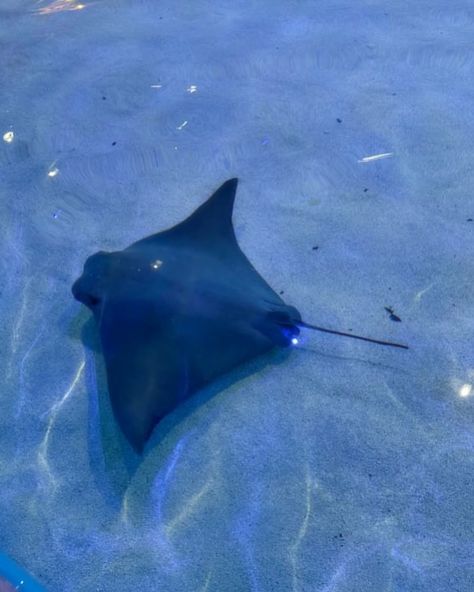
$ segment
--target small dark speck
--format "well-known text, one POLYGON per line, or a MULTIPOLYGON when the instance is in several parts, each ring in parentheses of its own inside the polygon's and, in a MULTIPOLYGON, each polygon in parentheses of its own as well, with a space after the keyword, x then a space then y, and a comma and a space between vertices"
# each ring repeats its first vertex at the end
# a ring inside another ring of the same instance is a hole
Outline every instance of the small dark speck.
POLYGON ((342 123, 342 119, 338 118, 335 120, 339 123, 342 123))
POLYGON ((368 192, 368 188, 364 188, 363 192, 364 190, 364 193, 368 192))
POLYGON ((323 131, 323 134, 328 135, 329 135, 329 131, 323 131))
POLYGON ((397 96, 397 93, 393 92, 395 93, 392 93, 392 96, 397 96))
POLYGON ((473 218, 469 218, 468 217, 467 222, 473 222, 473 218))
POLYGON ((313 246, 312 249, 314 251, 319 249, 319 246, 313 246))
POLYGON ((102 100, 106 100, 106 96, 102 96, 102 100))
POLYGON ((391 307, 384 307, 384 308, 389 314, 390 321, 391 320, 395 322, 401 322, 401 318, 395 314, 393 308, 391 307))
POLYGON ((282 290, 278 293, 281 295, 285 294, 284 293, 284 290, 282 290))
POLYGON ((115 141, 113 143, 112 141, 112 146, 114 146, 118 143, 115 141))
POLYGON ((372 478, 373 476, 373 474, 372 473, 368 473, 369 478, 372 478))

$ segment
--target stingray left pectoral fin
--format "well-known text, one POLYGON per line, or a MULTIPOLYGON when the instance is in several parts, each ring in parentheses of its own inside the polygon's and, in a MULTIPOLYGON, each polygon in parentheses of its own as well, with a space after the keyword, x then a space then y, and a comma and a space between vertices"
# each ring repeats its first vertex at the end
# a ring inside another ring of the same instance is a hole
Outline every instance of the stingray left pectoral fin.
POLYGON ((238 182, 238 178, 233 178, 226 181, 200 206, 186 219, 175 228, 182 228, 188 233, 192 232, 212 234, 217 234, 224 237, 230 231, 233 235, 232 217, 238 182))
POLYGON ((231 178, 222 184, 212 195, 184 220, 172 227, 134 243, 131 248, 147 244, 152 245, 164 242, 174 244, 184 243, 195 246, 204 245, 208 248, 217 248, 221 250, 229 247, 233 248, 237 245, 232 221, 233 211, 238 183, 238 178, 231 178))

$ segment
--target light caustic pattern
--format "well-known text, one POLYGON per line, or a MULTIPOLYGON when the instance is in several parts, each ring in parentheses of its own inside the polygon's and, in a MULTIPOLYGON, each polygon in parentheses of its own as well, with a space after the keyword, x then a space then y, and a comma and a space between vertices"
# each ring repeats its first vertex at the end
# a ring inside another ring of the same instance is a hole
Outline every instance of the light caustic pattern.
POLYGON ((312 512, 312 503, 313 489, 315 485, 311 476, 311 473, 309 465, 305 465, 305 478, 304 515, 294 543, 289 547, 289 556, 292 567, 292 579, 293 591, 297 592, 298 588, 298 567, 299 559, 298 557, 299 551, 307 532, 312 512))
POLYGON ((196 492, 191 493, 181 505, 180 511, 176 515, 165 520, 163 510, 168 491, 169 483, 176 469, 186 443, 192 435, 191 433, 182 438, 176 446, 167 464, 164 468, 157 476, 154 482, 152 496, 154 503, 154 511, 160 525, 162 525, 164 534, 168 537, 172 536, 180 526, 185 524, 187 519, 195 512, 198 511, 200 505, 205 499, 207 494, 211 492, 214 484, 215 462, 211 463, 206 473, 207 476, 203 483, 196 492))
POLYGON ((57 481, 55 476, 53 473, 48 460, 48 451, 50 439, 52 433, 57 419, 60 412, 73 393, 75 388, 79 381, 83 373, 86 361, 82 360, 79 365, 73 378, 73 379, 61 398, 52 407, 48 413, 49 419, 46 431, 43 439, 39 446, 37 456, 38 463, 48 477, 53 489, 57 489, 57 481))

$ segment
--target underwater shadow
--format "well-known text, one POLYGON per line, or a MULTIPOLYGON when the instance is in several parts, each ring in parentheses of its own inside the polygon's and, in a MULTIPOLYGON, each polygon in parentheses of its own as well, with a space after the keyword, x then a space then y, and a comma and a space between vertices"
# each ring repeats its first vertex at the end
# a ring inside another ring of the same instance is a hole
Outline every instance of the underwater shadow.
POLYGON ((98 489, 109 504, 117 509, 121 508, 123 495, 127 488, 131 477, 140 463, 137 456, 122 436, 115 421, 108 396, 106 372, 101 352, 100 338, 93 317, 85 310, 81 310, 71 323, 68 332, 69 337, 82 343, 84 348, 85 366, 85 383, 88 401, 88 430, 87 443, 89 454, 89 464, 92 475, 98 489))
POLYGON ((306 346, 304 347, 298 347, 298 351, 324 358, 331 360, 335 360, 349 362, 354 362, 371 367, 381 369, 395 371, 400 374, 409 375, 412 374, 403 368, 377 361, 372 361, 368 354, 366 359, 350 355, 337 355, 333 353, 327 353, 319 349, 314 349, 306 346))

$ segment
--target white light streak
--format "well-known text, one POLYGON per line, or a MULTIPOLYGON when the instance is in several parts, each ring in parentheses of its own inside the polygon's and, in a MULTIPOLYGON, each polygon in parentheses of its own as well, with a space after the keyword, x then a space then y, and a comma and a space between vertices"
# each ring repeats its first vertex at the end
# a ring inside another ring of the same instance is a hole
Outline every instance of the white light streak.
POLYGON ((367 163, 383 159, 388 158, 393 156, 393 152, 387 152, 389 153, 383 153, 364 157, 361 159, 357 161, 360 163, 367 163))
POLYGON ((181 125, 177 127, 178 130, 182 130, 188 123, 188 122, 186 119, 181 125))
POLYGON ((37 458, 40 465, 47 473, 55 489, 57 487, 56 480, 48 462, 48 449, 50 436, 58 415, 61 409, 70 397, 82 375, 85 365, 85 359, 79 365, 71 383, 59 401, 53 405, 49 413, 50 417, 44 438, 40 444, 38 450, 37 458))
POLYGON ((414 301, 418 303, 421 299, 428 291, 432 289, 436 282, 433 282, 426 288, 417 292, 414 298, 414 301))
POLYGON ((188 93, 192 94, 196 92, 197 92, 198 88, 196 85, 191 85, 186 89, 188 93))
POLYGON ((204 498, 210 489, 213 483, 212 477, 210 477, 199 491, 193 495, 186 501, 182 510, 178 516, 177 516, 168 523, 165 528, 167 534, 171 535, 179 525, 187 519, 197 508, 202 498, 204 498))
POLYGON ((76 11, 83 10, 87 6, 82 3, 76 3, 76 0, 53 0, 51 3, 34 11, 37 15, 49 15, 61 12, 68 11, 76 11))
POLYGON ((208 592, 210 583, 212 578, 212 570, 209 570, 208 574, 207 575, 206 580, 204 583, 203 588, 199 591, 202 592, 208 592))
POLYGON ((312 493, 313 485, 309 465, 306 465, 305 470, 305 513, 297 535, 296 539, 289 549, 290 560, 292 565, 293 592, 297 592, 298 586, 298 558, 299 550, 308 530, 309 523, 312 510, 312 493))

